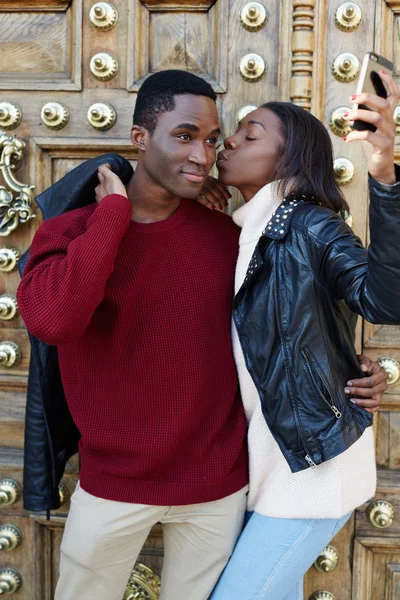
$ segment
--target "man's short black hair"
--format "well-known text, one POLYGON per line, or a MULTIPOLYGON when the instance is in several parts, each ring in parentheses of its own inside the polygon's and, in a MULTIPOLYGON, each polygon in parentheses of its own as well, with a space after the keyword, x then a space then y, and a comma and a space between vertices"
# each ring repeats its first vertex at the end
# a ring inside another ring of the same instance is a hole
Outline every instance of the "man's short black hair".
POLYGON ((215 103, 216 95, 210 84, 203 79, 191 73, 181 70, 166 70, 151 75, 144 82, 140 88, 137 97, 133 118, 133 124, 139 125, 144 127, 152 134, 156 128, 158 115, 164 113, 173 111, 175 107, 174 95, 190 94, 204 96, 211 98, 215 103))

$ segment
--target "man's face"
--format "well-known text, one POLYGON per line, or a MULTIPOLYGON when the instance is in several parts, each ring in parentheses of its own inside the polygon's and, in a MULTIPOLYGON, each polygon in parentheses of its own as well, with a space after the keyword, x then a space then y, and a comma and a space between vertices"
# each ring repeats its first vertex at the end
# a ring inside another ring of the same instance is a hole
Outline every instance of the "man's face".
POLYGON ((216 159, 216 146, 219 140, 220 130, 218 115, 215 103, 208 97, 186 94, 174 96, 175 110, 158 115, 156 130, 150 135, 146 130, 145 141, 145 148, 142 158, 144 168, 150 177, 174 196, 193 199, 197 197, 208 174, 216 159))

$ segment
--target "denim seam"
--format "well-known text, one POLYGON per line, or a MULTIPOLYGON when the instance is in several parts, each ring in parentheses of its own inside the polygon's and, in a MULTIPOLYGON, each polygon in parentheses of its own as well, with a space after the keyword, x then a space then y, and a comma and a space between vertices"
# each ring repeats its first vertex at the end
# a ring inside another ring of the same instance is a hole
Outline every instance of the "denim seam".
POLYGON ((287 557, 305 537, 312 529, 317 521, 317 519, 314 519, 308 528, 304 531, 302 536, 296 541, 296 543, 289 548, 286 553, 281 559, 269 577, 260 590, 258 594, 254 600, 262 600, 261 594, 265 591, 266 587, 269 583, 275 574, 277 570, 287 557))

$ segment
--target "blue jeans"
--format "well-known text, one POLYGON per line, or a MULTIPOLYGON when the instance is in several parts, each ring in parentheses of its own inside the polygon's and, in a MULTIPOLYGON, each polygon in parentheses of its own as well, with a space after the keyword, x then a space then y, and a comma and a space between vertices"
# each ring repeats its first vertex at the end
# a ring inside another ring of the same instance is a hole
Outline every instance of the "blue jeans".
POLYGON ((209 600, 303 600, 303 576, 324 548, 344 525, 352 513, 340 519, 286 519, 267 517, 254 512, 246 515, 247 522, 228 564, 222 574, 209 600))

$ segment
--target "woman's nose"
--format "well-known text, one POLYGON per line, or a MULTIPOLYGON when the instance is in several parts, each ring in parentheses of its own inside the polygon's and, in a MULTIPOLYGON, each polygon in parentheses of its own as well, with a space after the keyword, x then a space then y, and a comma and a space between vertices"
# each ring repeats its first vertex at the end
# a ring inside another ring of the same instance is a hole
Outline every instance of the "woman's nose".
POLYGON ((224 142, 224 147, 227 149, 232 149, 232 150, 236 149, 237 145, 236 141, 234 140, 233 136, 229 136, 231 137, 226 138, 224 142))

